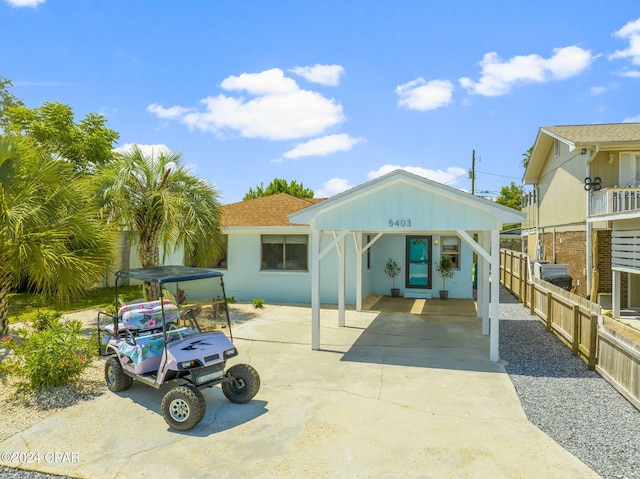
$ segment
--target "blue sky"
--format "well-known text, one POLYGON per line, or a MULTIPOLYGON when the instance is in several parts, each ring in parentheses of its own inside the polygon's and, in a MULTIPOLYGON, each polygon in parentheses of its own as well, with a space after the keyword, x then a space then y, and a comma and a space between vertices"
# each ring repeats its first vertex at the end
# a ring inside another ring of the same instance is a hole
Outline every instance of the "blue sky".
POLYGON ((636 0, 441 1, 421 0, 316 1, 240 0, 179 1, 81 0, 0 0, 0 75, 14 81, 13 92, 33 108, 48 100, 71 104, 78 118, 92 111, 106 115, 109 126, 120 133, 119 148, 133 143, 180 152, 196 174, 214 181, 224 203, 240 201, 249 188, 277 177, 301 182, 324 198, 399 167, 469 192, 472 149, 476 151, 476 194, 495 197, 502 186, 522 180, 521 155, 532 145, 540 126, 640 121, 640 3, 636 0))

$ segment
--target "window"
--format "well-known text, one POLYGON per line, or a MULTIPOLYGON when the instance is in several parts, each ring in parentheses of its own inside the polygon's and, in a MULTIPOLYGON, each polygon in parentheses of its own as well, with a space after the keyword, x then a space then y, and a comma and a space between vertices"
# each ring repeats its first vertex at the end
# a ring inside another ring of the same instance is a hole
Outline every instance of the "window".
POLYGON ((460 239, 457 237, 442 237, 441 242, 441 257, 443 258, 448 257, 452 264, 452 269, 456 270, 460 270, 460 239))
POLYGON ((305 235, 262 235, 261 240, 262 253, 261 270, 275 270, 308 271, 308 237, 305 235))

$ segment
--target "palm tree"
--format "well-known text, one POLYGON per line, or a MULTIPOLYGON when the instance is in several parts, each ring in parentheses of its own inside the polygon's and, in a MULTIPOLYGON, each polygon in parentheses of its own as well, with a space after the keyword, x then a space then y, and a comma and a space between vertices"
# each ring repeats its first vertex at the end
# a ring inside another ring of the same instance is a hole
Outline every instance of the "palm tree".
MULTIPOLYGON (((146 156, 138 146, 134 146, 130 151, 120 154, 114 162, 101 171, 102 191, 105 202, 104 211, 111 219, 128 232, 131 243, 138 245, 138 255, 142 267, 160 266, 160 246, 166 254, 172 252, 176 246, 182 247, 185 255, 184 263, 203 267, 207 261, 216 259, 222 252, 220 219, 221 213, 218 194, 211 183, 192 174, 182 163, 181 154, 162 150, 156 155, 146 156)), ((145 283, 145 294, 148 299, 158 299, 160 291, 157 284, 145 283)))
POLYGON ((112 262, 115 249, 113 237, 98 217, 98 206, 93 198, 92 189, 87 177, 80 174, 67 162, 56 159, 38 149, 27 138, 7 135, 0 138, 0 334, 5 334, 8 327, 9 291, 17 284, 24 281, 34 289, 45 294, 54 295, 63 303, 80 295, 107 271, 112 262))
POLYGON ((532 145, 526 152, 521 155, 523 157, 521 163, 522 167, 526 169, 528 165, 531 158, 533 147, 532 145))

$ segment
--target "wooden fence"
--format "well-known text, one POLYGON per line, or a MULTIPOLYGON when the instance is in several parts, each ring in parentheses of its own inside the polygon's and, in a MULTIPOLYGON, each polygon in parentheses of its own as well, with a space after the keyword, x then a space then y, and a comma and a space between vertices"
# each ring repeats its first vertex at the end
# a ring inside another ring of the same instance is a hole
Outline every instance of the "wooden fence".
POLYGON ((524 307, 529 308, 532 315, 536 315, 546 326, 547 331, 555 333, 571 349, 573 354, 582 358, 587 363, 590 370, 596 370, 635 406, 640 410, 640 330, 635 333, 614 320, 605 322, 599 305, 547 282, 533 276, 532 266, 527 254, 502 248, 500 258, 500 283, 520 300, 524 307))

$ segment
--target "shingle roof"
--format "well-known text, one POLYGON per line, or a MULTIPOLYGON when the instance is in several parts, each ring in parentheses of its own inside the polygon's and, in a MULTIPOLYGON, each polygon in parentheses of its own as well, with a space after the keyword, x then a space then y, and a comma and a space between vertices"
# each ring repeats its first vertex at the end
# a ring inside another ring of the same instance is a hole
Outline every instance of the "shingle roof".
POLYGON ((288 220, 287 216, 324 200, 317 198, 298 198, 285 193, 262 197, 222 206, 222 227, 231 227, 280 226, 294 226, 288 220))
POLYGON ((563 138, 576 145, 588 145, 608 143, 615 143, 640 142, 640 123, 621 123, 617 124, 603 124, 560 126, 542 127, 542 130, 563 138))

